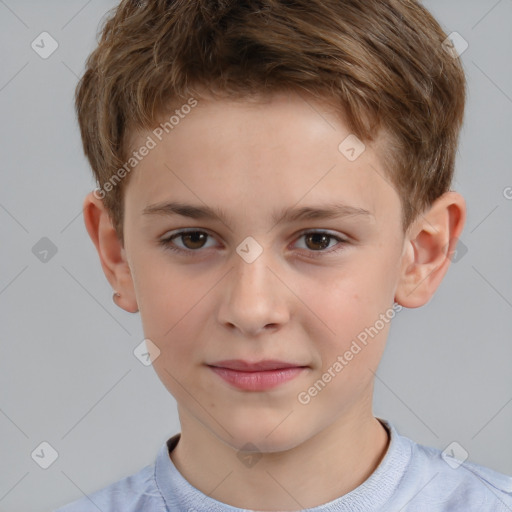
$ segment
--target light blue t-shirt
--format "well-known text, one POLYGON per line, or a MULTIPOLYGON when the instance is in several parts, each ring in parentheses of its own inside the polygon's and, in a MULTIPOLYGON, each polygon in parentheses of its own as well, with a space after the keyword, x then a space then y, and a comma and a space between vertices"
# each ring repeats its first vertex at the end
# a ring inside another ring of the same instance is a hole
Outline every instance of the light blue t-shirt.
MULTIPOLYGON (((387 452, 379 465, 368 479, 348 494, 322 505, 305 510, 312 512, 512 512, 512 478, 479 465, 458 460, 461 456, 450 450, 444 456, 440 450, 420 445, 398 433, 392 424, 379 418, 390 434, 390 442, 387 452)), ((161 446, 154 464, 146 466, 137 473, 58 509, 54 512, 245 512, 249 510, 234 507, 215 500, 195 488, 182 476, 173 463, 169 455, 179 441, 180 434, 176 434, 161 446)))

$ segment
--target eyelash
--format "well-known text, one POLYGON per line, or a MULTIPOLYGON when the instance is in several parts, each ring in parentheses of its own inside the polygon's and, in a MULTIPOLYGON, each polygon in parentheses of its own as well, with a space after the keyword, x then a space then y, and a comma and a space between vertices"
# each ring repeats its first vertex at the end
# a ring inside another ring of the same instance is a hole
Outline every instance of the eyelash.
MULTIPOLYGON (((171 235, 163 239, 161 239, 159 243, 166 249, 181 254, 189 255, 189 254, 202 251, 200 249, 195 250, 189 249, 182 249, 173 244, 172 240, 186 234, 195 233, 203 233, 212 238, 212 235, 205 231, 193 228, 195 229, 190 229, 178 231, 171 235)), ((339 244, 339 248, 327 250, 326 249, 317 251, 309 250, 312 254, 306 257, 318 258, 327 254, 330 255, 334 254, 344 249, 349 242, 347 239, 334 235, 326 231, 320 231, 303 231, 299 234, 299 238, 309 234, 325 235, 332 239, 338 240, 339 244)))

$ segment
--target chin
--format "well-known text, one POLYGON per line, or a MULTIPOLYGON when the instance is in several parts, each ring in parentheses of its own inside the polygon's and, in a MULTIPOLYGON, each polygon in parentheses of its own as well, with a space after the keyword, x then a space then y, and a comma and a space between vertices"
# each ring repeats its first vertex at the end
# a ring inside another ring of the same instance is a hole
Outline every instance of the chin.
POLYGON ((222 437, 225 442, 237 450, 247 450, 247 445, 256 445, 257 451, 269 453, 286 451, 294 448, 308 438, 307 433, 302 433, 298 426, 291 422, 287 425, 279 425, 279 422, 271 422, 265 421, 261 422, 253 421, 251 423, 245 422, 241 424, 233 424, 229 425, 228 430, 232 435, 232 437, 222 431, 222 437))

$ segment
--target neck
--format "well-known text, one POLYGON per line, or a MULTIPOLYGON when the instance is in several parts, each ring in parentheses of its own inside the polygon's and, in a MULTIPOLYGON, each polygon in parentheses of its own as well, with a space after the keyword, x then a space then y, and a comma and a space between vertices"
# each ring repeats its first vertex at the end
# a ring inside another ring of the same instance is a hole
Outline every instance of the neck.
POLYGON ((218 501, 240 508, 271 511, 296 510, 316 507, 341 497, 359 486, 374 472, 386 453, 389 443, 388 433, 381 423, 370 414, 366 417, 357 416, 350 418, 344 417, 299 445, 287 451, 256 454, 256 459, 244 466, 237 457, 238 451, 221 440, 193 418, 180 413, 182 433, 178 444, 170 456, 177 469, 189 483, 203 493, 218 501))

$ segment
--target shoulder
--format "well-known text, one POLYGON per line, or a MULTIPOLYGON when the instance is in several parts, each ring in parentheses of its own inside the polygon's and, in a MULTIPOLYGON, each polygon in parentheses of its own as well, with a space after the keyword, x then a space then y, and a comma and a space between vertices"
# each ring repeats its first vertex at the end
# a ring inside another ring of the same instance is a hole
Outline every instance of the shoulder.
POLYGON ((443 512, 510 512, 512 508, 512 477, 475 463, 465 460, 468 454, 455 442, 444 451, 419 444, 403 436, 399 436, 401 441, 409 446, 411 456, 408 467, 400 483, 399 488, 403 493, 409 504, 404 510, 412 512, 424 510, 427 505, 428 510, 443 512))
POLYGON ((98 512, 99 509, 103 512, 133 512, 142 510, 154 512, 166 511, 165 506, 161 500, 161 496, 156 486, 154 478, 154 465, 147 465, 138 472, 101 489, 63 506, 53 512, 98 512))

